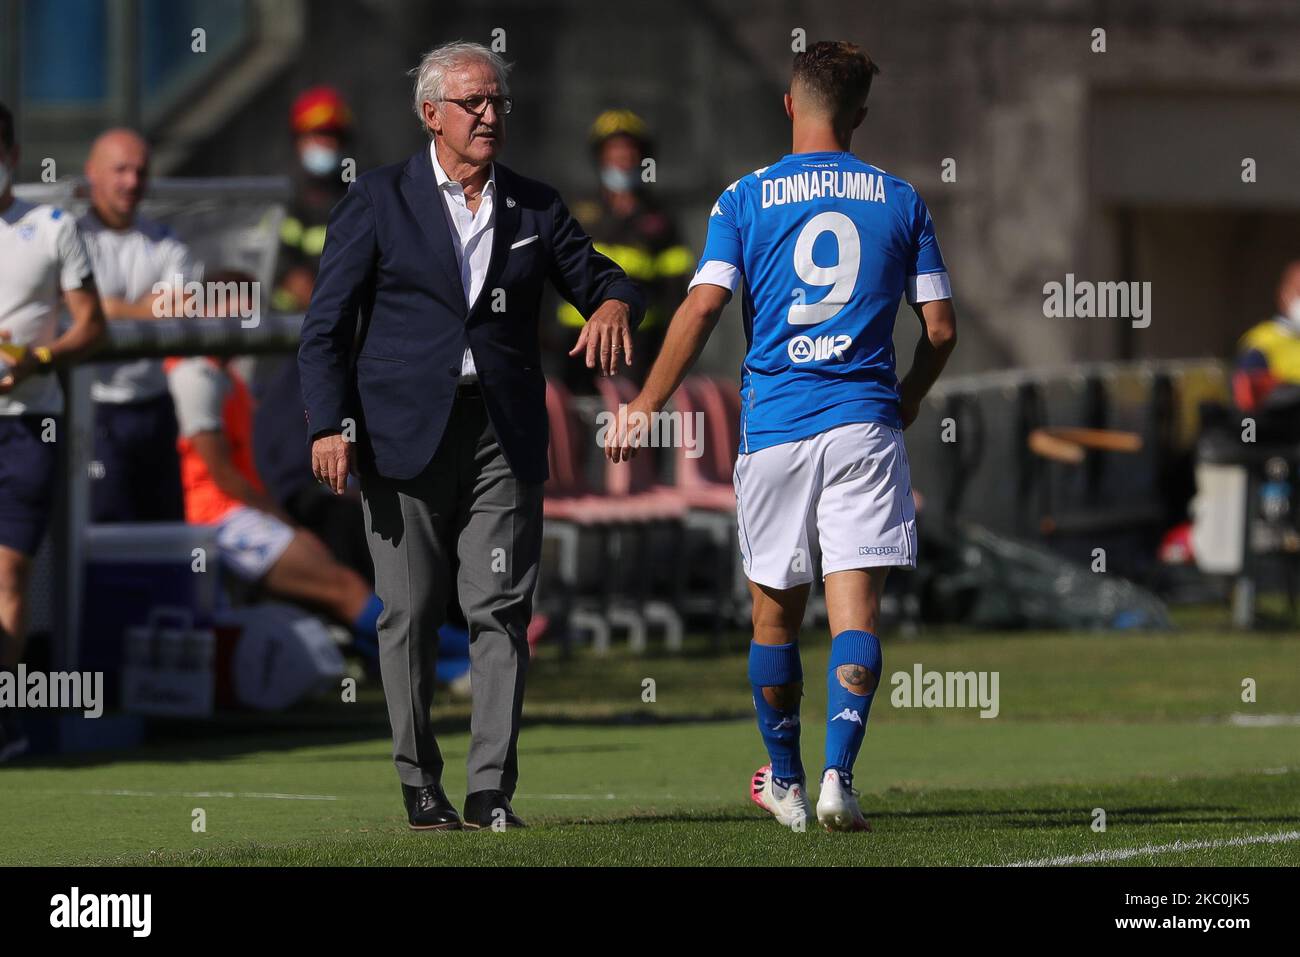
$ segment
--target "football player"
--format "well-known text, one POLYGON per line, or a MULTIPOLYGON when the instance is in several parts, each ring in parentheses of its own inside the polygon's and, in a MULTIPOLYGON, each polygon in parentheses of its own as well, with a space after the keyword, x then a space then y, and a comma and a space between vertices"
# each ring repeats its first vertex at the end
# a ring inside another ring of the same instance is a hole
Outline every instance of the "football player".
POLYGON ((890 567, 916 567, 916 533, 908 461, 902 435, 956 345, 949 279, 926 206, 912 186, 850 153, 852 135, 867 116, 866 101, 876 67, 864 52, 849 42, 820 42, 797 54, 784 108, 794 127, 791 153, 729 185, 713 207, 702 259, 644 388, 628 409, 627 428, 608 434, 606 453, 616 463, 635 454, 646 423, 653 422, 701 351, 724 306, 744 280, 742 307, 747 346, 741 377, 740 447, 734 473, 740 548, 754 604, 749 673, 760 732, 771 761, 752 776, 751 798, 787 826, 802 828, 810 815, 799 745, 803 679, 797 638, 819 553, 831 634, 826 748, 816 814, 828 831, 869 830, 852 786, 854 766, 883 664, 877 626, 881 594, 890 567), (896 311, 904 295, 924 327, 906 378, 897 379, 892 336, 896 311))

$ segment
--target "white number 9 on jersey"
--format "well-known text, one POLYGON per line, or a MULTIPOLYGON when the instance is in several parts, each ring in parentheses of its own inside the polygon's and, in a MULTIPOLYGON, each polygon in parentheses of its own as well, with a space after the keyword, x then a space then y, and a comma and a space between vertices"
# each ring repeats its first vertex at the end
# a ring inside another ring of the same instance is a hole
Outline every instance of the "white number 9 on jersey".
POLYGON ((809 286, 831 287, 825 297, 813 304, 797 302, 788 309, 787 323, 798 325, 816 324, 832 318, 848 303, 855 286, 860 264, 860 242, 858 232, 853 222, 843 212, 827 211, 813 216, 801 230, 796 240, 793 257, 794 270, 801 281, 809 286), (813 260, 813 248, 818 238, 825 232, 833 233, 838 243, 838 262, 829 266, 819 266, 813 260))

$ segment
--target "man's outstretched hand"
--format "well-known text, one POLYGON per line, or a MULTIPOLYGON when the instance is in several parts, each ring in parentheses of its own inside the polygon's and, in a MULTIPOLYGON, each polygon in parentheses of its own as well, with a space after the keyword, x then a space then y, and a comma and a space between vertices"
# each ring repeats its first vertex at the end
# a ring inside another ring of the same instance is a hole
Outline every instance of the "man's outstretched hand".
POLYGON ((623 357, 625 364, 631 366, 633 351, 630 323, 631 309, 625 302, 611 299, 602 303, 584 325, 574 348, 569 352, 569 356, 577 356, 585 351, 587 368, 600 368, 603 375, 612 376, 617 372, 619 356, 623 357))
POLYGON ((318 482, 336 494, 342 494, 346 491, 348 473, 354 470, 355 462, 351 443, 345 440, 342 434, 336 433, 321 436, 314 440, 312 446, 312 471, 318 482))

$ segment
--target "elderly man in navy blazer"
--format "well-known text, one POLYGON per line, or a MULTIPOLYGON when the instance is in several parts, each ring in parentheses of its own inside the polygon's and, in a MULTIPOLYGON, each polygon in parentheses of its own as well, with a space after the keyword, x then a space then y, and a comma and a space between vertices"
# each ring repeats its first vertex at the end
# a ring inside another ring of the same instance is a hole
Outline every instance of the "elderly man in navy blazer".
POLYGON ((449 599, 459 598, 470 628, 472 711, 464 827, 523 826, 509 803, 517 783, 517 741, 529 652, 526 639, 541 551, 542 487, 547 475, 548 429, 539 348, 539 306, 546 279, 588 319, 575 351, 608 375, 631 358, 631 334, 644 310, 642 294, 616 265, 596 251, 555 190, 496 163, 511 106, 504 60, 482 45, 456 42, 431 50, 415 71, 414 107, 432 143, 406 161, 361 175, 331 214, 320 269, 302 332, 299 360, 316 479, 341 495, 351 470, 359 475, 379 598, 380 665, 394 741, 393 752, 411 827, 450 830, 463 824, 440 784, 443 764, 430 719, 437 636, 449 599))

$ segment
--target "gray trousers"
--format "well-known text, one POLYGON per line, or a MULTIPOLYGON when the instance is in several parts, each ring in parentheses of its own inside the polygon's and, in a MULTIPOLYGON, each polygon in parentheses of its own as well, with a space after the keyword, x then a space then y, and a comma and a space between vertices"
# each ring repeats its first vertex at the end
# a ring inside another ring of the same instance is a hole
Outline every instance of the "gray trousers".
POLYGON ((468 793, 491 789, 513 794, 517 780, 517 742, 529 653, 526 638, 540 558, 542 534, 542 485, 518 482, 506 463, 480 395, 457 397, 444 436, 430 464, 415 479, 395 480, 368 473, 361 480, 368 541, 376 575, 376 591, 385 606, 378 622, 380 666, 393 737, 393 755, 400 781, 413 787, 439 783, 444 763, 430 720, 439 627, 444 623, 449 600, 459 599, 469 628, 472 690, 471 743, 468 755, 468 793), (455 558, 460 559, 453 590, 452 571, 455 558))

